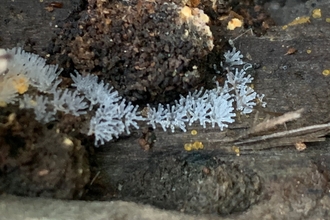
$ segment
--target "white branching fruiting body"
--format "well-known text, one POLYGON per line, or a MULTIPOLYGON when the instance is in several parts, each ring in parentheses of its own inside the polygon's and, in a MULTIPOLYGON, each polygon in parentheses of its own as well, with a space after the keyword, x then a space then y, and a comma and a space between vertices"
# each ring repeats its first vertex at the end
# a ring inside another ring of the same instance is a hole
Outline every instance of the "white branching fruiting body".
POLYGON ((241 52, 234 49, 225 53, 225 64, 230 71, 227 75, 227 79, 222 88, 217 82, 215 89, 207 90, 203 88, 178 99, 173 106, 159 104, 157 108, 148 106, 147 117, 141 117, 138 106, 134 106, 123 98, 108 84, 93 75, 82 76, 78 73, 71 74, 74 90, 57 88, 61 80, 57 78, 61 71, 54 65, 46 65, 45 60, 37 55, 25 52, 20 48, 14 48, 6 51, 12 58, 3 67, 0 74, 0 103, 19 103, 19 107, 33 109, 38 121, 45 123, 55 119, 55 114, 59 111, 77 116, 90 112, 94 112, 89 124, 89 135, 95 135, 95 146, 102 145, 124 133, 130 134, 130 127, 139 128, 137 121, 145 121, 155 129, 159 124, 164 131, 170 129, 173 133, 177 128, 186 131, 187 126, 198 123, 205 128, 209 124, 213 127, 217 126, 222 130, 235 120, 235 109, 243 114, 251 113, 258 98, 264 107, 266 103, 262 102, 263 95, 257 94, 248 84, 252 83, 253 77, 245 72, 249 67, 242 59, 241 52), (22 94, 28 90, 29 84, 45 95, 30 95, 22 94), (246 65, 238 70, 237 65, 246 65))

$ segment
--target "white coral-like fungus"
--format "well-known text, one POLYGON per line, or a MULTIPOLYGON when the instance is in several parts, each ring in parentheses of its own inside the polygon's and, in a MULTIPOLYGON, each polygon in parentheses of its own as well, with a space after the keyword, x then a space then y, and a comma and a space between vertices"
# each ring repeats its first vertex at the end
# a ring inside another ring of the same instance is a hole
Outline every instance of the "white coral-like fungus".
POLYGON ((45 92, 49 92, 53 88, 54 84, 58 85, 61 81, 58 77, 62 70, 63 69, 58 69, 58 65, 47 65, 46 60, 34 54, 26 52, 21 48, 17 47, 19 48, 14 48, 6 51, 12 56, 10 63, 8 61, 8 73, 5 74, 8 76, 13 75, 17 75, 21 74, 25 76, 29 79, 29 83, 40 91, 45 92))
POLYGON ((57 78, 61 71, 54 65, 47 65, 44 59, 36 55, 23 51, 20 47, 5 51, 13 57, 0 68, 0 107, 3 103, 16 103, 18 95, 26 92, 29 84, 41 91, 48 93, 48 96, 42 95, 32 96, 25 94, 19 99, 19 107, 33 109, 37 120, 44 122, 54 120, 56 112, 60 111, 78 116, 86 113, 96 107, 95 115, 91 118, 88 135, 95 134, 95 146, 102 145, 125 132, 129 135, 131 127, 139 128, 137 121, 147 121, 154 129, 159 124, 165 132, 169 128, 173 133, 176 128, 186 131, 186 126, 197 122, 205 128, 208 123, 213 127, 217 126, 222 130, 235 120, 234 105, 243 115, 252 112, 257 100, 265 107, 266 103, 262 101, 263 95, 258 95, 248 84, 252 83, 253 77, 245 72, 252 66, 247 64, 242 60, 243 56, 234 46, 233 50, 225 53, 225 62, 229 67, 246 64, 241 70, 232 68, 227 75, 227 79, 222 88, 217 82, 215 88, 211 90, 206 90, 202 88, 179 99, 173 106, 159 104, 157 108, 148 106, 149 110, 147 118, 143 118, 138 111, 138 107, 126 102, 111 86, 93 75, 82 76, 77 73, 71 76, 74 82, 72 86, 77 90, 61 89, 57 88, 61 80, 57 78), (22 79, 23 86, 19 89, 14 87, 20 85, 22 79), (28 80, 28 85, 23 84, 28 80))
POLYGON ((158 105, 158 109, 149 107, 148 118, 150 124, 155 128, 156 124, 160 124, 164 131, 169 127, 173 133, 176 127, 185 132, 186 130, 186 124, 191 125, 195 122, 199 121, 200 124, 205 128, 207 123, 211 123, 213 128, 217 123, 221 131, 230 123, 234 122, 233 118, 235 115, 233 105, 232 106, 233 100, 228 91, 223 88, 229 88, 227 87, 222 88, 217 84, 216 88, 212 90, 204 90, 203 88, 193 93, 189 93, 187 97, 181 96, 180 100, 175 105, 171 106, 167 105, 167 108, 160 104, 158 105))
POLYGON ((138 128, 136 121, 144 120, 137 112, 137 106, 135 107, 130 103, 126 104, 124 99, 119 103, 113 103, 111 99, 101 104, 99 108, 96 111, 95 116, 91 119, 90 124, 90 128, 88 134, 89 135, 95 134, 95 146, 103 145, 106 142, 111 140, 114 138, 118 138, 120 134, 124 133, 126 131, 130 135, 130 129, 129 131, 130 126, 138 128))
POLYGON ((67 89, 63 90, 59 89, 55 91, 54 96, 52 103, 56 110, 61 111, 67 114, 71 114, 77 116, 87 113, 86 109, 88 108, 88 104, 84 101, 84 97, 79 95, 77 90, 73 92, 67 89))
POLYGON ((110 85, 106 83, 102 80, 98 83, 99 80, 97 76, 88 74, 89 75, 83 76, 76 72, 76 75, 71 74, 71 78, 72 78, 74 82, 72 86, 76 87, 78 91, 82 92, 85 96, 91 103, 90 107, 90 111, 94 105, 98 104, 103 103, 107 100, 111 100, 112 103, 117 102, 121 99, 118 95, 118 91, 111 91, 114 89, 110 85))
POLYGON ((225 61, 226 64, 230 66, 243 65, 245 62, 242 60, 243 56, 240 51, 237 51, 236 47, 233 47, 232 51, 228 51, 224 53, 225 61))
POLYGON ((23 94, 23 98, 19 99, 19 108, 23 109, 33 109, 36 116, 36 120, 40 122, 46 123, 51 121, 55 119, 54 118, 56 111, 52 110, 50 110, 50 102, 47 96, 31 96, 27 94, 23 94))

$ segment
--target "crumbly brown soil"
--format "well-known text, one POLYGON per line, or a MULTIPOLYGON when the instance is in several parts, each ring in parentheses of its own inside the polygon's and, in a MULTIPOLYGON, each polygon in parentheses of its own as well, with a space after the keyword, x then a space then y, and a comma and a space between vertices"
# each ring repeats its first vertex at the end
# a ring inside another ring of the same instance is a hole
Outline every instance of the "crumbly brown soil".
POLYGON ((85 185, 89 182, 90 174, 87 151, 80 141, 60 132, 52 125, 45 126, 36 121, 32 112, 19 110, 9 107, 1 110, 0 137, 0 150, 1 154, 0 165, 0 192, 18 195, 35 197, 36 196, 63 199, 75 199, 79 198, 83 195, 85 185))
MULTIPOLYGON (((170 78, 170 65, 160 66, 164 74, 154 86, 154 70, 148 68, 140 75, 135 71, 134 58, 141 66, 141 58, 150 56, 141 54, 127 55, 118 47, 132 42, 123 40, 117 45, 107 45, 117 57, 111 60, 111 52, 97 54, 105 39, 97 39, 100 33, 92 27, 93 22, 86 20, 88 13, 100 16, 87 6, 96 2, 64 1, 64 8, 55 8, 52 13, 43 9, 49 2, 44 3, 27 1, 16 3, 8 0, 0 10, 1 24, 0 46, 7 48, 20 45, 26 50, 43 56, 50 55, 49 62, 61 65, 64 69, 62 76, 64 80, 63 87, 70 83, 69 74, 74 68, 82 72, 92 72, 107 80, 127 99, 141 103, 171 102, 176 97, 201 86, 208 86, 215 75, 220 83, 225 77, 216 75, 212 65, 221 62, 221 53, 228 49, 227 39, 235 39, 234 44, 255 67, 251 73, 255 79, 254 88, 259 93, 265 94, 268 105, 265 109, 257 108, 258 118, 254 113, 248 117, 243 116, 225 132, 220 132, 216 129, 203 129, 199 126, 192 127, 199 132, 196 136, 186 133, 167 133, 157 129, 146 138, 146 133, 136 129, 130 137, 122 137, 117 141, 109 143, 93 152, 92 137, 86 137, 79 132, 85 129, 89 116, 78 118, 66 115, 58 115, 58 120, 51 124, 43 125, 35 121, 28 111, 19 111, 15 105, 1 110, 0 133, 1 154, 0 165, 2 182, 1 191, 18 195, 72 199, 82 197, 87 200, 124 200, 153 205, 157 207, 195 214, 215 214, 226 215, 230 218, 255 219, 267 217, 273 219, 289 216, 293 219, 306 218, 326 218, 328 202, 326 198, 329 188, 329 141, 308 144, 305 151, 299 152, 291 146, 267 149, 267 142, 262 143, 265 147, 257 151, 250 146, 237 157, 232 147, 219 144, 225 138, 240 135, 255 123, 274 116, 304 107, 305 111, 302 118, 278 128, 283 130, 330 121, 329 108, 329 77, 322 76, 322 71, 329 68, 329 26, 325 19, 330 7, 317 1, 297 2, 293 5, 271 1, 259 1, 259 5, 246 0, 243 5, 233 0, 213 11, 208 1, 202 1, 198 7, 204 10, 210 17, 215 46, 211 52, 186 53, 194 46, 188 45, 182 50, 177 49, 179 39, 174 37, 173 52, 177 60, 181 52, 190 61, 182 62, 181 75, 177 80, 170 78), (269 16, 274 17, 277 24, 287 24, 296 16, 311 15, 312 8, 322 8, 323 17, 319 19, 311 18, 310 23, 290 27, 284 30, 280 26, 270 27, 273 23, 269 16), (244 18, 247 25, 243 28, 232 31, 225 30, 227 20, 219 21, 219 17, 229 15, 231 19, 230 8, 244 18), (195 152, 184 152, 183 144, 197 140, 204 142, 204 150, 195 152), (197 80, 189 79, 188 85, 183 76, 196 64, 202 77, 197 80), (156 141, 149 150, 141 143, 150 137, 156 141), (296 48, 296 53, 285 55, 289 48, 296 48), (88 52, 93 52, 93 58, 82 59, 88 52), (68 138, 74 143, 68 147, 63 141, 68 138), (17 116, 10 122, 9 115, 13 113, 17 116), (148 83, 140 88, 136 83, 148 83), (88 39, 94 43, 87 46, 88 39), (81 55, 79 45, 84 49, 81 55), (266 7, 270 13, 263 12, 266 7), (128 58, 120 60, 121 56, 128 58), (109 65, 113 60, 114 66, 109 65), (127 66, 129 71, 124 71, 127 66)), ((148 27, 161 30, 166 21, 158 23, 148 23, 148 27)), ((163 48, 153 47, 152 53, 163 54, 163 48)), ((142 36, 137 27, 133 36, 142 36)), ((143 14, 140 19, 147 21, 147 16, 143 14)), ((120 7, 126 1, 116 1, 120 7)), ((120 22, 113 25, 121 30, 120 22)), ((104 8, 115 10, 110 4, 104 8)), ((132 28, 133 20, 127 27, 132 28)), ((163 45, 162 41, 154 45, 163 45)), ((164 63, 171 61, 164 59, 164 63)))

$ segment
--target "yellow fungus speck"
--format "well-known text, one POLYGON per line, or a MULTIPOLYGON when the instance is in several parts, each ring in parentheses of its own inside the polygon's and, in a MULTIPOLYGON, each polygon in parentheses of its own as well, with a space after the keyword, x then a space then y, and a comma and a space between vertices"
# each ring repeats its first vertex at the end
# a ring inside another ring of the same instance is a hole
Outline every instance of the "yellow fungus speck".
POLYGON ((27 78, 23 76, 18 76, 13 79, 13 85, 15 89, 16 89, 19 94, 23 94, 24 93, 28 90, 29 84, 29 82, 27 78))
POLYGON ((197 150, 199 149, 203 149, 204 147, 203 143, 199 141, 195 141, 193 144, 193 148, 197 150))
POLYGON ((298 151, 302 151, 306 149, 306 144, 302 142, 297 142, 296 144, 295 142, 295 147, 298 151))
POLYGON ((298 17, 293 20, 293 21, 288 24, 289 25, 295 25, 299 24, 310 23, 310 17, 306 16, 301 16, 303 17, 298 17))
POLYGON ((193 150, 193 147, 191 143, 187 143, 184 145, 184 149, 187 151, 189 151, 193 150))
POLYGON ((330 23, 330 18, 326 18, 326 22, 329 23, 330 23))
POLYGON ((74 145, 73 141, 68 138, 66 138, 63 140, 63 144, 67 146, 71 146, 69 147, 73 146, 74 146, 74 145))
POLYGON ((314 9, 312 12, 312 17, 315 18, 321 18, 322 16, 321 9, 314 9))
POLYGON ((306 51, 307 54, 311 54, 312 50, 309 49, 307 50, 306 51))
POLYGON ((15 120, 16 116, 16 114, 15 113, 11 113, 8 117, 8 122, 11 123, 15 120))
POLYGON ((195 150, 203 149, 204 147, 203 143, 199 141, 195 141, 194 143, 188 143, 184 144, 184 148, 186 151, 190 151, 195 150))
POLYGON ((323 70, 322 74, 325 76, 329 76, 330 74, 330 69, 326 69, 324 70, 323 70))
POLYGON ((191 135, 197 135, 198 131, 197 133, 197 130, 192 130, 191 133, 191 135))
POLYGON ((229 30, 233 30, 238 27, 242 27, 243 23, 240 19, 236 18, 231 19, 228 23, 227 28, 229 30))
POLYGON ((282 29, 284 30, 288 28, 288 26, 292 26, 306 23, 310 23, 310 17, 306 16, 301 16, 303 17, 298 17, 293 20, 293 21, 288 24, 283 26, 282 29))
POLYGON ((185 6, 181 9, 180 14, 180 18, 185 20, 190 17, 192 16, 192 12, 190 7, 186 6, 185 6))
POLYGON ((236 156, 240 156, 240 151, 239 147, 235 146, 232 147, 233 150, 236 154, 236 156))

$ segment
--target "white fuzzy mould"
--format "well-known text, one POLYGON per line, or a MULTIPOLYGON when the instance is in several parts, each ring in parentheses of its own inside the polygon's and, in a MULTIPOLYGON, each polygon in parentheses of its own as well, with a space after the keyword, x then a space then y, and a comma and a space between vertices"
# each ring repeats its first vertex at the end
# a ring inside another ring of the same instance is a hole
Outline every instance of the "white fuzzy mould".
POLYGON ((266 103, 262 101, 264 96, 256 93, 248 84, 252 83, 253 77, 245 72, 251 67, 247 65, 240 69, 232 67, 246 64, 242 59, 243 55, 235 48, 225 53, 226 65, 231 67, 227 75, 227 79, 222 87, 217 83, 215 89, 207 90, 203 88, 190 93, 185 97, 181 96, 172 106, 159 104, 157 108, 148 106, 148 114, 146 118, 142 117, 138 111, 138 106, 134 106, 123 98, 108 84, 94 75, 81 76, 79 73, 71 74, 74 90, 57 88, 61 80, 57 78, 61 71, 56 65, 47 65, 44 59, 36 55, 24 51, 20 48, 14 48, 10 50, 0 50, 0 54, 10 54, 13 58, 4 60, 0 59, 0 103, 15 103, 19 100, 19 107, 33 109, 37 120, 43 122, 48 122, 55 119, 57 111, 77 116, 91 112, 95 115, 90 119, 88 135, 95 135, 95 146, 102 145, 124 133, 130 134, 130 127, 139 128, 137 121, 145 121, 154 128, 160 125, 165 132, 169 128, 173 133, 177 128, 187 132, 187 126, 198 123, 205 128, 209 124, 213 127, 217 126, 222 130, 235 121, 235 110, 245 114, 251 113, 258 100, 264 107, 266 103), (28 81, 29 85, 36 88, 41 92, 47 93, 47 95, 19 95, 12 81, 16 76, 24 76, 28 81))

